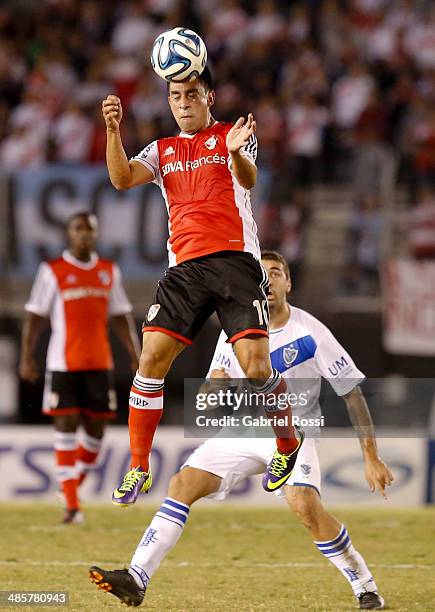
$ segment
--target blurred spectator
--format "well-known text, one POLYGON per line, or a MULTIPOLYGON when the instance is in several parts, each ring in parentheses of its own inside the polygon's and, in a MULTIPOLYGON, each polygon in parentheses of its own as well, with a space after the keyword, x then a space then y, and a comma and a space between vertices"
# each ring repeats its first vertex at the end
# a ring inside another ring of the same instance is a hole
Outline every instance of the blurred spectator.
POLYGON ((260 144, 259 151, 259 161, 269 167, 272 165, 278 155, 282 155, 282 148, 285 140, 284 125, 284 118, 276 98, 272 96, 264 97, 259 103, 255 110, 255 115, 257 126, 257 138, 260 144))
POLYGON ((144 2, 138 1, 131 3, 126 3, 126 12, 116 23, 115 27, 112 34, 112 46, 115 52, 120 55, 125 55, 139 53, 145 53, 145 49, 150 45, 155 37, 159 33, 155 29, 154 24, 147 14, 147 10, 144 2))
POLYGON ((320 8, 317 26, 318 35, 321 47, 325 53, 324 61, 327 63, 330 70, 335 71, 345 50, 350 44, 352 40, 352 32, 348 20, 347 14, 339 5, 338 0, 325 0, 322 4, 320 8))
POLYGON ((292 7, 287 33, 288 40, 294 45, 298 45, 308 40, 311 28, 311 20, 309 8, 306 4, 297 4, 292 7))
POLYGON ((417 68, 424 69, 428 68, 435 69, 435 7, 432 6, 426 19, 416 23, 412 28, 408 26, 408 32, 406 36, 406 46, 413 60, 415 61, 417 68))
POLYGON ((77 103, 72 101, 54 123, 52 134, 57 160, 62 163, 76 164, 88 162, 89 157, 93 132, 92 123, 83 112, 77 103))
POLYGON ((339 287, 339 291, 346 294, 374 294, 378 292, 379 268, 381 262, 382 236, 385 220, 379 205, 378 195, 372 194, 364 196, 354 209, 349 224, 347 240, 347 263, 339 287))
POLYGON ((425 3, 419 2, 415 3, 415 0, 397 0, 391 4, 388 11, 385 16, 385 22, 397 31, 399 30, 412 29, 422 16, 422 8, 425 3))
POLYGON ((88 65, 83 80, 79 83, 75 89, 75 97, 78 103, 83 107, 99 106, 101 102, 107 95, 111 88, 111 83, 109 79, 109 73, 108 68, 101 53, 98 58, 88 65))
POLYGON ((278 42, 284 38, 286 27, 286 21, 283 16, 278 10, 274 0, 259 0, 256 13, 251 20, 248 26, 248 35, 251 40, 260 43, 273 44, 278 42))
POLYGON ((283 66, 280 72, 280 90, 284 100, 296 95, 310 94, 321 97, 326 97, 329 91, 329 85, 324 66, 321 57, 311 45, 307 43, 300 48, 298 53, 286 62, 283 66))
POLYGON ((0 146, 0 157, 1 163, 5 169, 12 170, 37 165, 43 163, 45 159, 45 142, 41 142, 39 135, 29 124, 16 124, 12 132, 8 137, 4 139, 0 146))
POLYGON ((337 125, 341 128, 352 128, 367 105, 369 97, 375 86, 374 78, 369 74, 367 67, 359 61, 353 61, 349 67, 348 72, 337 80, 332 89, 332 110, 334 119, 337 125))
POLYGON ((150 121, 167 114, 167 107, 162 103, 162 99, 166 94, 166 86, 162 89, 156 88, 153 82, 153 72, 149 70, 143 71, 135 88, 135 92, 131 99, 130 109, 136 121, 150 121))
POLYGON ((435 189, 423 188, 420 192, 419 196, 409 215, 409 222, 408 237, 409 249, 413 257, 417 259, 435 259, 435 189))
POLYGON ((315 164, 321 153, 322 149, 323 132, 328 120, 328 110, 320 105, 312 95, 306 94, 287 108, 286 116, 288 149, 292 156, 293 178, 295 186, 310 186, 315 178, 315 164))
POLYGON ((386 142, 386 134, 388 117, 376 91, 372 91, 366 106, 360 115, 355 127, 355 153, 353 163, 354 170, 353 183, 354 193, 356 198, 370 196, 375 193, 380 193, 387 177, 394 178, 395 160, 391 147, 386 142))
POLYGON ((260 231, 259 235, 262 248, 276 250, 282 253, 291 268, 293 281, 296 288, 300 281, 300 275, 305 254, 305 246, 306 230, 309 217, 309 210, 302 192, 294 187, 288 174, 280 168, 276 168, 272 176, 268 202, 264 204, 262 217, 259 225, 260 231))
POLYGON ((227 49, 229 53, 239 52, 248 36, 247 27, 249 20, 245 11, 237 0, 224 0, 218 4, 208 25, 208 31, 209 35, 207 41, 208 50, 212 55, 223 48, 227 49))
POLYGON ((414 103, 409 112, 407 124, 404 135, 404 147, 410 158, 411 168, 413 175, 415 178, 414 183, 417 188, 427 185, 430 186, 435 186, 435 110, 432 105, 419 98, 415 98, 414 103))
POLYGON ((29 90, 24 95, 20 104, 14 108, 10 115, 10 125, 12 128, 21 127, 27 127, 32 129, 39 137, 41 141, 47 136, 51 119, 51 114, 50 110, 44 103, 43 97, 29 90))
POLYGON ((110 65, 109 74, 114 92, 122 99, 123 108, 127 110, 130 104, 132 98, 135 94, 137 89, 141 71, 141 65, 138 59, 132 56, 122 55, 114 57, 110 65))

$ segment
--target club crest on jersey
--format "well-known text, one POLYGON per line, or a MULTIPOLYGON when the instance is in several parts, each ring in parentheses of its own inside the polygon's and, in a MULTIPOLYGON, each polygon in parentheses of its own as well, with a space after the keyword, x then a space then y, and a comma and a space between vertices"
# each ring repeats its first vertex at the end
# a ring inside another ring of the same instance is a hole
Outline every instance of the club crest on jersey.
POLYGON ((107 271, 103 270, 99 270, 98 272, 98 276, 100 280, 100 282, 104 285, 109 285, 110 283, 110 276, 107 271))
POLYGON ((68 284, 72 284, 77 282, 77 276, 74 274, 68 274, 68 275, 65 280, 66 283, 68 284))
POLYGON ((286 365, 289 366, 294 362, 298 354, 298 350, 294 348, 289 347, 285 347, 283 350, 283 358, 286 365))
POLYGON ((310 474, 311 470, 311 466, 307 464, 301 464, 301 470, 303 474, 303 475, 307 476, 310 474))
POLYGON ((171 155, 175 153, 175 149, 171 146, 169 146, 165 151, 163 155, 165 157, 171 155))
POLYGON ((205 142, 205 146, 210 150, 212 150, 216 147, 218 140, 217 136, 213 135, 206 141, 205 142))
POLYGON ((147 316, 147 321, 149 322, 153 320, 156 316, 160 308, 160 304, 152 304, 154 305, 150 306, 147 316))

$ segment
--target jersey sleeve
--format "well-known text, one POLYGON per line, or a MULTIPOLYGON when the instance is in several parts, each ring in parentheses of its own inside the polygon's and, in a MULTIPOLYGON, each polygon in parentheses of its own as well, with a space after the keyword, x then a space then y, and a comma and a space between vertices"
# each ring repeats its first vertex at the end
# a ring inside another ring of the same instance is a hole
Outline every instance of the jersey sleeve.
POLYGON ((255 164, 257 157, 257 153, 258 145, 256 135, 252 134, 248 142, 241 150, 242 155, 248 158, 251 162, 255 164))
POLYGON ((121 272, 117 264, 113 264, 113 278, 109 301, 109 314, 115 316, 129 313, 133 309, 127 296, 123 285, 121 272))
POLYGON ((39 265, 39 267, 31 291, 30 297, 24 307, 26 311, 42 317, 46 317, 50 314, 57 289, 57 279, 52 269, 48 263, 44 262, 39 265))
POLYGON ((148 145, 134 157, 132 157, 130 161, 137 161, 143 165, 152 172, 154 177, 153 182, 157 184, 160 178, 159 159, 159 155, 157 139, 148 145))
POLYGON ((212 370, 223 368, 228 375, 232 378, 238 378, 238 373, 236 365, 236 357, 233 351, 231 344, 227 342, 227 337, 224 331, 222 331, 218 339, 215 350, 206 378, 210 378, 212 370))
POLYGON ((365 375, 359 370, 350 356, 347 352, 336 339, 327 327, 323 325, 317 338, 317 348, 315 354, 315 361, 320 374, 330 383, 337 395, 342 396, 348 393, 365 379, 365 375))
MULTIPOLYGON (((257 150, 258 146, 257 144, 257 140, 254 134, 252 134, 247 144, 240 149, 240 153, 247 158, 255 165, 257 156, 257 150)), ((232 164, 231 155, 228 155, 228 168, 232 173, 232 164)))

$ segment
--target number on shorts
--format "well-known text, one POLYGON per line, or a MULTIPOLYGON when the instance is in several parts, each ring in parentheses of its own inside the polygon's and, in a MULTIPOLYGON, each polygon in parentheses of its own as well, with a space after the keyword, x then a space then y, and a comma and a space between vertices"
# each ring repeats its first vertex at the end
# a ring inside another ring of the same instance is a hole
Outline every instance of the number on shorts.
POLYGON ((258 317, 259 321, 259 325, 264 325, 262 324, 268 325, 268 319, 267 300, 259 300, 257 299, 253 301, 253 305, 257 310, 258 317))

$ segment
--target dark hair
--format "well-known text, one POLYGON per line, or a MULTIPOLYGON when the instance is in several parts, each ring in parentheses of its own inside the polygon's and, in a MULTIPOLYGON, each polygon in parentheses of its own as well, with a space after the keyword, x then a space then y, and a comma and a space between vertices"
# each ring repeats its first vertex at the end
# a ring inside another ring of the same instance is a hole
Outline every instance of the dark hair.
POLYGON ((261 259, 275 261, 281 264, 283 268, 285 275, 288 280, 291 280, 290 271, 287 261, 285 259, 279 252, 271 250, 265 250, 261 252, 261 259))
POLYGON ((84 218, 89 219, 90 217, 94 217, 96 216, 92 213, 88 211, 78 211, 70 216, 66 221, 65 225, 65 229, 68 230, 70 226, 73 221, 79 218, 84 218))
MULTIPOLYGON (((204 69, 203 71, 198 77, 199 82, 203 84, 205 89, 207 92, 213 89, 213 79, 210 71, 207 65, 204 69)), ((167 87, 169 93, 169 91, 171 82, 169 81, 168 80, 167 87)), ((187 82, 187 78, 186 80, 179 82, 187 82)), ((174 81, 175 84, 178 81, 174 81)))
POLYGON ((206 91, 210 91, 214 88, 213 79, 210 70, 206 65, 203 71, 199 76, 198 79, 203 84, 206 91))

